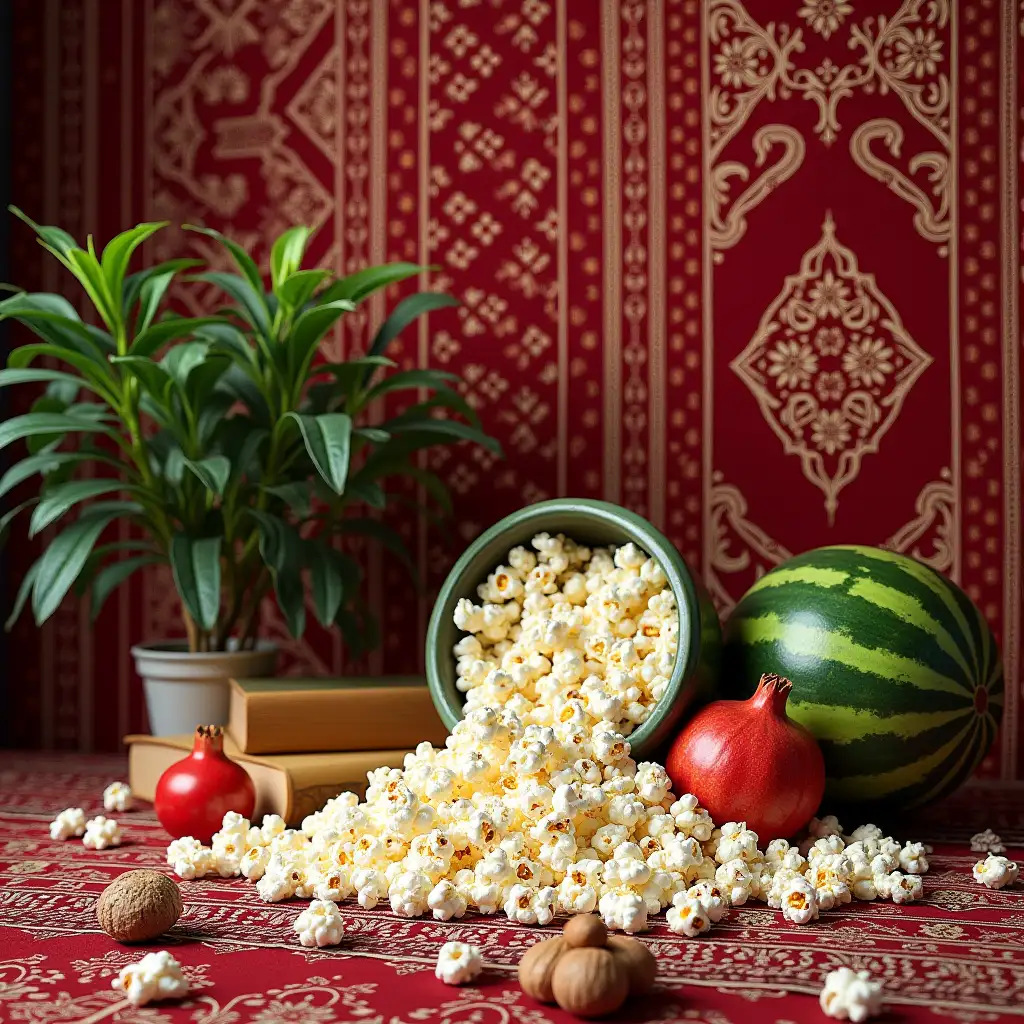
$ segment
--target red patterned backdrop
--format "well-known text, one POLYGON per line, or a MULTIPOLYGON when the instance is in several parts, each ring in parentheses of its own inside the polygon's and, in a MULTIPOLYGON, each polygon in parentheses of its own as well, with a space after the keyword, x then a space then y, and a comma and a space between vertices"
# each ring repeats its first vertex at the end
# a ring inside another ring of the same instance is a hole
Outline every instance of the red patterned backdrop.
MULTIPOLYGON (((838 540, 883 544, 912 553, 959 580, 984 609, 1002 639, 1008 676, 1006 725, 984 773, 1024 775, 1021 723, 1020 202, 1022 82, 1017 62, 1024 13, 1015 0, 473 0, 15 0, 16 201, 40 219, 104 238, 141 218, 204 222, 227 231, 266 257, 266 239, 295 221, 317 226, 313 257, 339 271, 398 258, 439 266, 429 286, 454 292, 463 304, 406 333, 397 352, 403 364, 443 366, 464 376, 467 395, 508 452, 504 463, 465 446, 433 458, 459 499, 456 529, 439 534, 397 517, 434 587, 464 541, 517 505, 565 493, 626 503, 658 524, 702 572, 725 613, 755 576, 795 551, 838 540)), ((166 577, 153 574, 111 600, 95 631, 72 601, 40 632, 25 620, 12 639, 15 740, 64 748, 112 748, 143 716, 128 643, 177 632, 174 594, 166 577)), ((430 593, 414 593, 401 569, 376 552, 364 552, 386 644, 364 667, 374 672, 416 670, 430 593)), ((294 672, 351 670, 337 638, 320 632, 293 643, 269 606, 265 631, 283 641, 294 672)), ((333 358, 360 350, 383 312, 378 301, 331 340, 333 358)), ((57 284, 24 231, 14 261, 23 283, 57 284)), ((152 256, 220 253, 173 228, 161 235, 152 256)), ((32 552, 20 543, 12 552, 16 575, 32 552)))

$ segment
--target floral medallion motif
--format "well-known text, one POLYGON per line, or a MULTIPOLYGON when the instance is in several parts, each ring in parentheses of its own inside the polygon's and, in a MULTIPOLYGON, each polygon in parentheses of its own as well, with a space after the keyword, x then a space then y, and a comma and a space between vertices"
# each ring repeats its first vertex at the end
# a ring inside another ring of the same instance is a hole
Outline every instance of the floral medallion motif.
POLYGON ((837 241, 834 220, 828 215, 820 241, 804 255, 798 274, 787 277, 782 291, 765 313, 751 342, 730 365, 753 393, 768 424, 782 440, 786 453, 799 455, 805 476, 823 492, 830 524, 834 518, 841 489, 857 477, 863 455, 877 452, 880 441, 895 420, 911 387, 932 361, 906 331, 895 308, 879 289, 872 275, 860 272, 855 254, 837 241))

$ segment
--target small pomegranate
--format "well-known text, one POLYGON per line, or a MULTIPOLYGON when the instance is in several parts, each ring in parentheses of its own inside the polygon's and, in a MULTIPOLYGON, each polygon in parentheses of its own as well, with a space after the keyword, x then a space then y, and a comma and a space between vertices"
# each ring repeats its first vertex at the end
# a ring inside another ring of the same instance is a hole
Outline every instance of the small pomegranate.
POLYGON ((719 701, 706 706, 687 724, 670 749, 665 765, 677 794, 693 793, 718 825, 728 821, 745 821, 764 844, 775 838, 787 838, 802 830, 817 810, 824 794, 825 770, 822 753, 813 735, 804 727, 788 718, 785 705, 793 683, 776 675, 763 675, 754 695, 745 701, 719 701))
POLYGON ((232 810, 246 817, 251 817, 255 806, 255 786, 244 768, 229 759, 223 752, 223 732, 219 726, 201 726, 196 729, 193 749, 191 754, 167 768, 158 781, 154 801, 154 808, 160 823, 173 838, 191 836, 205 844, 210 842, 213 834, 220 829, 223 816, 232 810))

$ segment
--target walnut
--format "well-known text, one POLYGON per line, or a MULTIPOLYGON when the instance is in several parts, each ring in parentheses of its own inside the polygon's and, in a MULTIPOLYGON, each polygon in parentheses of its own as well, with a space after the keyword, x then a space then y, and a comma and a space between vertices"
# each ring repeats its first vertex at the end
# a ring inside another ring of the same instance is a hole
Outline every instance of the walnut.
POLYGON ((123 943, 139 943, 158 937, 171 928, 181 915, 183 907, 179 890, 173 881, 163 874, 149 870, 134 870, 123 873, 104 889, 98 901, 96 911, 99 924, 114 939, 123 943))

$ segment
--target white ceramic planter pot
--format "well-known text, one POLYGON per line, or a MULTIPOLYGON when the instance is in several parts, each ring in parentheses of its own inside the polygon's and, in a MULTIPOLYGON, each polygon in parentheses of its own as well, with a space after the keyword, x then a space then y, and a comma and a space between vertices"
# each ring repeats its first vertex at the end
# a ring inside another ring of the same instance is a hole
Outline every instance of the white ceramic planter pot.
POLYGON ((139 645, 132 648, 136 669, 143 681, 151 734, 161 736, 192 733, 198 725, 225 725, 228 717, 230 678, 254 678, 271 676, 275 673, 278 651, 277 645, 261 640, 254 650, 190 653, 186 642, 180 641, 139 645))

